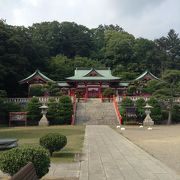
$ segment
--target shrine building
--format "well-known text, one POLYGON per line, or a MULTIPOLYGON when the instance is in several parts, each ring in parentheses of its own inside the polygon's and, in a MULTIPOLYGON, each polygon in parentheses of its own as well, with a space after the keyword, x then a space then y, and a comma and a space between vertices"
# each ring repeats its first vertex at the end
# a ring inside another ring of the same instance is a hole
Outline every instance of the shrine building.
MULTIPOLYGON (((66 94, 71 95, 78 94, 79 97, 93 98, 97 98, 102 97, 102 92, 103 94, 104 89, 109 88, 113 89, 116 95, 121 95, 125 93, 126 93, 127 87, 128 89, 129 82, 123 82, 120 77, 116 77, 112 75, 110 68, 80 68, 76 68, 74 72, 74 76, 70 77, 67 77, 65 81, 55 81, 49 78, 43 74, 38 70, 37 70, 32 74, 26 78, 18 82, 21 84, 28 84, 29 89, 32 85, 38 84, 42 84, 41 85, 45 84, 49 82, 54 83, 56 83, 60 90, 66 92, 66 94)), ((134 80, 135 81, 147 81, 153 79, 158 79, 158 78, 148 71, 145 71, 145 72, 134 80)))

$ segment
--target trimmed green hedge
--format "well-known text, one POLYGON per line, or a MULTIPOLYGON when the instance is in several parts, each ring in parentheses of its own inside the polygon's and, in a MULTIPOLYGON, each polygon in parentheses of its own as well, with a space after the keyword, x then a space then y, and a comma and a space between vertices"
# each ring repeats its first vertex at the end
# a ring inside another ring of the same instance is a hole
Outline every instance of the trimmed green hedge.
POLYGON ((145 100, 142 98, 138 99, 135 103, 136 107, 136 112, 138 120, 138 121, 142 122, 144 119, 146 115, 145 114, 145 109, 144 108, 146 104, 145 100))
POLYGON ((71 119, 73 111, 73 105, 71 100, 69 96, 61 96, 58 102, 55 101, 55 99, 50 99, 48 103, 48 111, 47 116, 49 120, 51 125, 69 124, 71 124, 71 119))
POLYGON ((157 124, 161 124, 162 120, 162 109, 159 102, 156 98, 151 97, 148 101, 148 104, 152 106, 153 108, 151 110, 151 114, 150 115, 153 121, 157 124))
POLYGON ((44 96, 46 90, 45 89, 44 85, 36 84, 32 85, 31 85, 29 89, 29 95, 30 97, 35 96, 44 96))
POLYGON ((0 169, 5 173, 7 173, 11 175, 11 176, 18 172, 19 170, 29 162, 32 162, 35 168, 38 178, 40 178, 46 174, 47 173, 48 173, 50 165, 50 159, 48 151, 43 148, 39 146, 37 147, 20 147, 16 148, 3 152, 0 156, 0 169))
POLYGON ((67 140, 66 136, 62 135, 58 133, 50 133, 46 135, 41 137, 40 140, 40 145, 49 150, 51 157, 54 151, 58 151, 60 150, 67 144, 67 140))
POLYGON ((27 116, 28 120, 30 120, 30 122, 36 125, 38 124, 38 122, 40 119, 42 115, 41 116, 41 111, 40 106, 42 106, 42 105, 39 101, 37 97, 33 97, 28 103, 27 105, 27 109, 26 109, 28 113, 27 116))
POLYGON ((111 97, 114 95, 115 95, 115 91, 112 89, 110 88, 108 88, 103 91, 103 96, 106 97, 110 98, 111 97))

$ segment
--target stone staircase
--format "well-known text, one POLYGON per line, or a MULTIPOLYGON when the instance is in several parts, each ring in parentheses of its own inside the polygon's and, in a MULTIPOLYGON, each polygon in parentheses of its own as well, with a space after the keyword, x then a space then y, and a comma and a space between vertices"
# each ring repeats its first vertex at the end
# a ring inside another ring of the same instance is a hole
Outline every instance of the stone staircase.
POLYGON ((111 102, 100 102, 100 99, 92 98, 94 99, 88 99, 88 101, 86 102, 78 102, 77 105, 76 117, 75 124, 92 125, 115 125, 119 124, 117 118, 114 108, 113 103, 111 102))

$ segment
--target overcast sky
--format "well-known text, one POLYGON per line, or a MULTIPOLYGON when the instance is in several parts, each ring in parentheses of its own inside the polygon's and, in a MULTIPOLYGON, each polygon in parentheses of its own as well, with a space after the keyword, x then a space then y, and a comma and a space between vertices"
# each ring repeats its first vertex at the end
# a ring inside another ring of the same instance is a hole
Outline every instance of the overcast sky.
POLYGON ((162 36, 166 36, 168 31, 171 29, 175 29, 176 33, 180 33, 180 0, 0 0, 0 18, 5 19, 8 24, 29 26, 37 22, 47 21, 51 21, 56 20, 60 22, 65 21, 75 22, 86 26, 90 28, 96 27, 100 24, 117 24, 123 28, 126 31, 132 34, 136 37, 142 37, 152 39, 158 38, 162 36))

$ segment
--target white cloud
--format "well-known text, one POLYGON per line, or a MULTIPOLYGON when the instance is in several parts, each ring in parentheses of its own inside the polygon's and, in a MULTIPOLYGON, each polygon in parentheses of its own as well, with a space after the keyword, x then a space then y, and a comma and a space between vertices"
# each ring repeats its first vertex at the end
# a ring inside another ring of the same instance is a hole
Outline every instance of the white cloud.
POLYGON ((23 25, 27 26, 37 22, 58 20, 59 22, 66 21, 73 21, 79 24, 82 24, 90 28, 96 27, 100 24, 117 24, 124 28, 128 32, 133 34, 137 37, 142 36, 142 37, 154 39, 167 34, 170 28, 174 28, 176 32, 180 32, 180 20, 179 22, 180 13, 179 9, 180 5, 180 0, 50 0, 0 0, 0 18, 6 19, 8 24, 19 25, 23 25))

